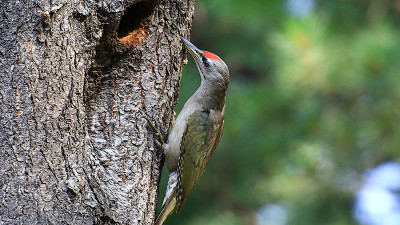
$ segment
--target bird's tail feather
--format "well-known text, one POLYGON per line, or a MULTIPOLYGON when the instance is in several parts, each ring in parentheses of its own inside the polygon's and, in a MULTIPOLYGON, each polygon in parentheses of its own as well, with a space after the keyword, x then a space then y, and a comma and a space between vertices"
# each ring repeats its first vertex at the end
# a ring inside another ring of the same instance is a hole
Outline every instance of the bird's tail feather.
POLYGON ((166 195, 163 202, 162 209, 154 224, 155 225, 162 225, 166 219, 174 210, 176 206, 177 198, 176 200, 177 188, 177 172, 172 172, 169 177, 168 185, 167 188, 166 195))
POLYGON ((163 208, 156 220, 154 224, 155 225, 162 225, 168 216, 174 211, 176 204, 176 190, 174 190, 175 193, 164 203, 163 208))

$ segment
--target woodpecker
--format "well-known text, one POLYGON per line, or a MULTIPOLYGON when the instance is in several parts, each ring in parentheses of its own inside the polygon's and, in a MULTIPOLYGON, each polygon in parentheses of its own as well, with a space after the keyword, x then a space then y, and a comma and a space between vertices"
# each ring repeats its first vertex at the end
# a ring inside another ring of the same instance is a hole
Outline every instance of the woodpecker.
POLYGON ((201 77, 201 82, 200 86, 197 90, 188 100, 179 114, 175 122, 169 135, 167 143, 162 146, 165 157, 165 163, 170 173, 166 194, 163 203, 162 209, 154 225, 162 225, 166 219, 173 211, 180 212, 186 199, 198 182, 219 142, 223 131, 226 93, 229 82, 229 71, 227 66, 221 58, 210 52, 199 49, 183 37, 180 37, 189 52, 193 57, 201 77))

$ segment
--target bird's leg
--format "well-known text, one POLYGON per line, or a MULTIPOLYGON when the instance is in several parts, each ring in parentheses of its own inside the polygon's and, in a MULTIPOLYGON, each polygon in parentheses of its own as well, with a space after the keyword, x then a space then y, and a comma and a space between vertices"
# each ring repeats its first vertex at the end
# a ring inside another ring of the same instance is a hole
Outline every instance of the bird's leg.
POLYGON ((155 125, 146 117, 148 117, 147 114, 144 118, 147 122, 154 131, 157 138, 157 139, 154 140, 157 146, 158 147, 162 149, 164 149, 165 145, 165 143, 162 136, 160 131, 157 125, 155 125))
POLYGON ((171 123, 171 127, 173 127, 175 125, 176 119, 176 114, 175 110, 173 110, 173 114, 171 123))

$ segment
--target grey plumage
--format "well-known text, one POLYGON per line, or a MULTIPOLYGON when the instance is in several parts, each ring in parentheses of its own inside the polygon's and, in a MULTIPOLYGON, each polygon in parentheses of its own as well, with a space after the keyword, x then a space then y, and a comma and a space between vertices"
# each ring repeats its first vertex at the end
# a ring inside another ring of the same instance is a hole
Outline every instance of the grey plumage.
POLYGON ((198 182, 219 142, 222 135, 224 121, 225 103, 225 97, 229 82, 229 73, 228 68, 224 62, 217 56, 212 53, 200 50, 188 41, 181 37, 188 50, 192 55, 195 61, 201 77, 201 82, 200 86, 197 90, 188 100, 178 116, 169 136, 167 144, 163 148, 165 156, 165 163, 170 173, 170 181, 169 190, 165 197, 162 211, 157 219, 155 224, 162 224, 166 218, 175 208, 178 213, 182 208, 185 200, 198 182))

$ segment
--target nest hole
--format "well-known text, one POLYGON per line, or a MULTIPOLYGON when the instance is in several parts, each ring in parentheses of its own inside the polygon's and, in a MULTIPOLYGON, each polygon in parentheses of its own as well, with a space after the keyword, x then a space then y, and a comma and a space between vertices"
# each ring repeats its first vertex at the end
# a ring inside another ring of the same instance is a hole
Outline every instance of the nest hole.
POLYGON ((120 42, 126 44, 140 45, 143 39, 146 37, 149 25, 148 19, 154 9, 154 0, 145 0, 141 1, 135 3, 127 9, 122 17, 117 30, 117 36, 120 42))

